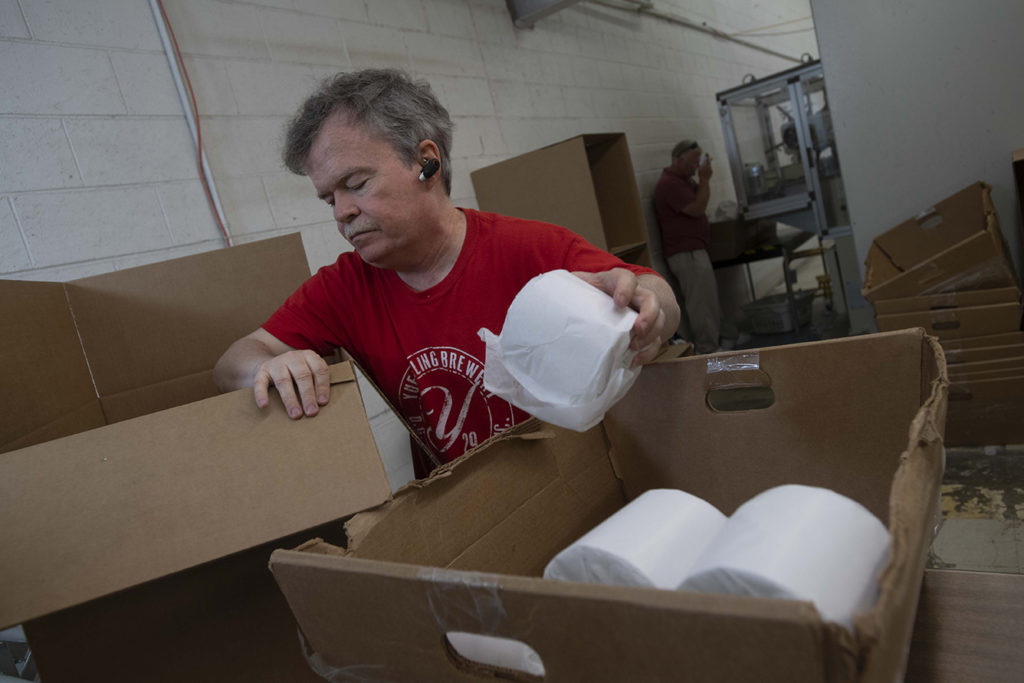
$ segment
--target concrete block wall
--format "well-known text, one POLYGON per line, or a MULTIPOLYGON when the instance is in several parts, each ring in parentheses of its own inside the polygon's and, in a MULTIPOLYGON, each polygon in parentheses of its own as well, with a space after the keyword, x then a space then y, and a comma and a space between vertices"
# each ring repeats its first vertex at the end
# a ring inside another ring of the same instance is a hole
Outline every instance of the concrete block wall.
MULTIPOLYGON (((762 77, 795 63, 659 19, 586 1, 539 21, 533 29, 516 29, 502 0, 163 0, 198 101, 203 142, 230 231, 237 243, 301 230, 314 269, 347 247, 306 179, 288 173, 278 160, 282 129, 300 101, 320 79, 338 71, 373 66, 397 66, 429 81, 456 119, 453 198, 459 206, 476 206, 470 171, 582 132, 626 131, 642 196, 648 197, 672 146, 682 136, 696 136, 718 161, 711 204, 732 198, 713 93, 740 83, 747 73, 762 77)), ((0 158, 0 277, 27 279, 70 279, 224 246, 200 185, 195 154, 149 4, 143 0, 0 0, 0 158)), ((762 35, 744 33, 741 38, 795 57, 817 53, 807 0, 788 0, 766 7, 754 0, 661 0, 655 9, 732 33, 762 28, 762 35)))
MULTIPOLYGON (((232 239, 238 243, 299 231, 303 235, 311 270, 331 262, 347 246, 307 179, 291 175, 279 161, 280 142, 287 121, 316 82, 341 70, 386 66, 401 68, 429 81, 455 120, 453 200, 460 206, 476 207, 470 171, 581 133, 625 131, 642 197, 648 198, 673 145, 683 137, 695 137, 718 162, 710 206, 734 198, 713 94, 741 83, 745 75, 764 76, 794 65, 802 54, 818 55, 808 0, 779 0, 768 6, 756 0, 656 0, 655 10, 711 27, 793 57, 785 59, 661 19, 587 0, 540 21, 531 29, 515 29, 504 0, 163 0, 198 103, 203 144, 232 239)), ((200 183, 195 152, 149 2, 143 0, 0 0, 0 265, 0 278, 68 280, 225 246, 200 183)), ((385 405, 367 404, 381 449, 398 454, 408 442, 385 405)), ((388 473, 396 486, 412 475, 406 455, 389 459, 388 473)))

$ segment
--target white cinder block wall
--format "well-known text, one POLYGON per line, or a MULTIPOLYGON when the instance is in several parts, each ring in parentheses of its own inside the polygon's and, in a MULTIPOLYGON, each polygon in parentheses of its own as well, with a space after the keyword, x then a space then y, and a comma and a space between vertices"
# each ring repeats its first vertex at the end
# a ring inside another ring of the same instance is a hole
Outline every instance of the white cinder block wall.
MULTIPOLYGON (((761 77, 795 65, 802 54, 818 56, 808 0, 656 0, 653 7, 793 57, 786 59, 652 17, 585 0, 537 23, 534 29, 515 29, 504 0, 163 0, 198 101, 203 142, 230 232, 236 244, 301 230, 312 269, 330 262, 348 245, 338 236, 328 208, 316 199, 308 180, 284 171, 278 153, 284 125, 317 80, 341 70, 386 66, 403 68, 429 81, 455 119, 453 198, 458 205, 476 207, 469 172, 477 168, 581 133, 624 131, 627 135, 642 197, 647 200, 673 145, 683 137, 696 137, 717 161, 710 206, 734 198, 714 98, 716 92, 740 84, 747 73, 761 77)), ((0 277, 67 280, 224 246, 200 183, 192 143, 150 7, 146 0, 0 0, 0 277)))

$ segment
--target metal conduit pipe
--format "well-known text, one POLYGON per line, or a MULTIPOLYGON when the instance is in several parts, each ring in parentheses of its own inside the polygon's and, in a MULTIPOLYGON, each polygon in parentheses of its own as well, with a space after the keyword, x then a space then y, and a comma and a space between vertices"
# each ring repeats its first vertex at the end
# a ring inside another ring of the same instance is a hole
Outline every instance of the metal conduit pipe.
POLYGON ((678 15, 654 9, 653 3, 634 0, 621 0, 627 4, 604 0, 588 0, 595 4, 622 11, 649 15, 668 22, 708 34, 719 39, 730 41, 751 49, 763 52, 798 64, 803 63, 801 59, 737 38, 720 30, 696 22, 678 15))
POLYGON ((227 228, 227 223, 204 151, 200 148, 196 124, 191 103, 183 83, 178 62, 168 34, 167 28, 161 11, 156 0, 149 0, 150 5, 178 93, 185 115, 194 146, 200 160, 201 172, 208 188, 212 203, 212 210, 216 213, 219 223, 223 227, 226 246, 232 246, 232 240, 227 228))

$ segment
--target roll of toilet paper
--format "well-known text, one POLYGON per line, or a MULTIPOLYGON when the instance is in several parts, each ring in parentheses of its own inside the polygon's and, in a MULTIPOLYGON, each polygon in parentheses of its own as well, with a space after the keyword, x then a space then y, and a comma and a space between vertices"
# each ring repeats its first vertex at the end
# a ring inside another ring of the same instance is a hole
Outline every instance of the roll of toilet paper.
POLYGON ((637 313, 631 309, 615 307, 613 298, 565 270, 555 270, 530 279, 509 306, 500 336, 483 328, 478 332, 486 347, 484 388, 535 416, 562 427, 583 431, 597 424, 608 409, 626 393, 638 376, 639 368, 630 368, 635 353, 628 348, 637 313))
POLYGON ((711 504, 686 492, 670 489, 651 489, 642 494, 558 554, 545 568, 544 577, 550 579, 619 585, 644 586, 672 589, 677 588, 692 566, 728 519, 711 504))
POLYGON ((878 597, 877 576, 888 560, 890 538, 886 527, 869 511, 857 502, 827 489, 797 485, 786 485, 767 490, 751 499, 736 510, 703 555, 690 569, 690 576, 679 585, 682 589, 813 601, 823 619, 851 628, 853 615, 872 606, 878 597))

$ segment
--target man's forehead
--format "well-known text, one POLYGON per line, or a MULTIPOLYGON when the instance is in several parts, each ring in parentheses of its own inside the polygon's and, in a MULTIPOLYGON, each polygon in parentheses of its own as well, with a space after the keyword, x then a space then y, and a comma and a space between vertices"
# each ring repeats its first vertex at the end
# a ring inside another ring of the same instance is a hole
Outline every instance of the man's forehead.
POLYGON ((326 119, 313 140, 307 164, 307 171, 319 166, 329 166, 339 172, 343 166, 364 166, 381 161, 388 155, 395 155, 394 151, 388 141, 364 124, 352 121, 346 116, 336 113, 326 119))

